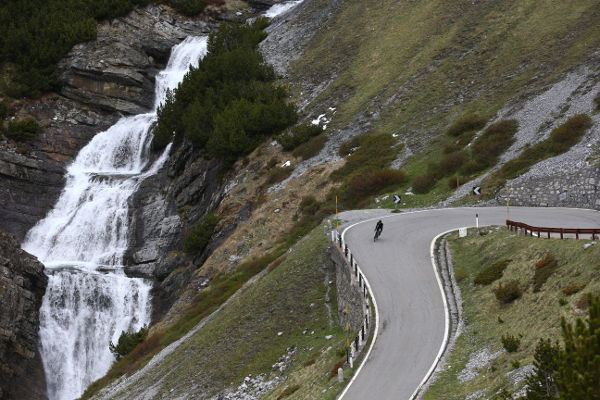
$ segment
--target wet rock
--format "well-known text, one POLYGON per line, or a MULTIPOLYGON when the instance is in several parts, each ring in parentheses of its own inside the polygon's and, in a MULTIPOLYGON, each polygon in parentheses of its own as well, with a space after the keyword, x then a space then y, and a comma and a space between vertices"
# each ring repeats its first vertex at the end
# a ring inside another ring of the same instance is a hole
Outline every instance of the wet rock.
POLYGON ((34 400, 46 399, 46 384, 40 355, 38 351, 39 341, 38 333, 39 329, 39 311, 48 280, 43 271, 44 267, 36 258, 20 249, 14 238, 0 230, 0 305, 0 373, 0 397, 5 400, 17 400, 21 399, 34 400))
POLYGON ((207 22, 180 17, 164 6, 150 6, 136 9, 126 16, 99 24, 97 40, 76 45, 65 59, 59 65, 60 70, 61 94, 67 97, 104 110, 135 114, 149 110, 153 106, 154 96, 154 78, 157 72, 161 70, 168 59, 171 48, 186 37, 207 34, 211 28, 207 22))
POLYGON ((23 143, 16 143, 0 137, 0 219, 3 223, 2 227, 20 242, 31 227, 46 214, 56 201, 64 185, 65 166, 75 157, 78 152, 95 134, 111 125, 116 120, 115 116, 105 113, 93 111, 77 103, 59 96, 47 96, 40 99, 23 102, 14 106, 13 115, 16 119, 33 118, 39 122, 43 130, 34 141, 23 143))

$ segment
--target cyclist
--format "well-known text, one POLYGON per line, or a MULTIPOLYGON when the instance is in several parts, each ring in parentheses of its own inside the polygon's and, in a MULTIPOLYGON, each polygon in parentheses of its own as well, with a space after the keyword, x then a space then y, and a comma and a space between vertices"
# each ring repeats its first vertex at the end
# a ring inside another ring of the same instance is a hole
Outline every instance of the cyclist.
POLYGON ((379 220, 376 225, 375 230, 375 241, 380 236, 383 230, 383 222, 380 220, 379 220))

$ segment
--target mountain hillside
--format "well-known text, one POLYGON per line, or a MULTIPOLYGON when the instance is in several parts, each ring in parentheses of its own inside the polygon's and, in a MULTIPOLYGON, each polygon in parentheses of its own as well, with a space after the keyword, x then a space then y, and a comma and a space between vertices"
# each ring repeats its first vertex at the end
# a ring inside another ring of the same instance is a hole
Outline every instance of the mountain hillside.
POLYGON ((400 210, 438 206, 503 204, 600 208, 600 2, 593 0, 556 1, 544 0, 302 0, 298 1, 250 0, 193 1, 204 12, 186 16, 166 4, 189 4, 172 0, 149 5, 147 1, 126 1, 126 7, 85 23, 96 34, 77 40, 46 66, 56 73, 50 83, 36 86, 55 90, 35 99, 19 98, 15 92, 2 91, 0 157, 0 223, 20 240, 52 208, 64 185, 66 168, 85 144, 124 115, 149 112, 153 106, 156 76, 169 60, 170 49, 188 36, 208 36, 208 61, 187 75, 179 91, 169 92, 143 149, 149 162, 166 157, 158 172, 142 179, 128 202, 127 248, 123 252, 123 272, 129 277, 142 277, 152 284, 152 313, 150 329, 139 332, 140 344, 113 364, 106 376, 91 384, 82 398, 197 398, 216 399, 281 398, 333 399, 342 388, 336 370, 345 360, 344 333, 339 327, 343 317, 325 235, 334 224, 336 211, 364 208, 395 208, 391 194, 401 194, 400 210), (267 21, 259 17, 273 5, 289 10, 267 21), (480 185, 481 195, 472 193, 480 185))

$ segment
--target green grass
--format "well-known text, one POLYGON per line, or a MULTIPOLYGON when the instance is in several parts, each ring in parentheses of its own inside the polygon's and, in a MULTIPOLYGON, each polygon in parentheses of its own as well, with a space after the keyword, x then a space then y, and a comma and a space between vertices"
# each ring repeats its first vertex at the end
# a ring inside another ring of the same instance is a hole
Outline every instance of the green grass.
MULTIPOLYGON (((318 379, 310 383, 317 394, 331 385, 326 375, 338 359, 337 350, 343 347, 343 333, 338 323, 335 285, 327 283, 335 277, 335 269, 325 249, 328 243, 323 226, 319 226, 297 244, 286 257, 273 264, 268 273, 233 299, 200 330, 192 336, 146 375, 136 386, 115 394, 113 398, 127 398, 138 390, 160 383, 157 389, 159 394, 174 397, 209 391, 214 394, 225 388, 236 388, 249 373, 255 376, 261 373, 277 375, 282 373, 273 372, 272 365, 293 346, 295 352, 284 375, 299 371, 314 370, 318 379), (315 359, 314 364, 305 366, 310 359, 315 359), (330 340, 325 339, 325 335, 334 335, 330 340)), ((274 391, 275 398, 294 384, 283 384, 274 391)), ((304 390, 302 385, 287 397, 292 398, 304 390)))
POLYGON ((588 54, 600 44, 600 28, 596 22, 599 5, 593 0, 581 0, 557 3, 551 0, 535 0, 495 2, 476 5, 466 0, 455 1, 429 0, 414 2, 400 2, 393 0, 348 0, 325 29, 314 38, 303 57, 292 65, 292 81, 302 82, 308 79, 322 83, 337 72, 336 78, 314 103, 329 102, 330 98, 342 98, 332 126, 348 124, 377 95, 377 103, 382 104, 394 94, 401 93, 399 97, 385 105, 373 129, 377 133, 402 132, 409 140, 415 128, 422 132, 432 128, 441 133, 455 116, 476 113, 485 119, 491 116, 511 98, 547 85, 573 66, 586 60, 588 54))
POLYGON ((527 148, 517 157, 509 161, 491 175, 483 180, 482 186, 486 188, 487 198, 493 196, 496 192, 507 180, 515 178, 525 173, 534 165, 548 158, 563 154, 580 141, 585 133, 592 125, 592 121, 590 117, 584 114, 578 114, 570 118, 562 124, 553 130, 548 138, 532 146, 527 148))
POLYGON ((582 247, 586 241, 546 239, 519 236, 505 230, 483 236, 472 235, 474 231, 470 230, 470 236, 460 239, 454 234, 450 237, 455 268, 463 276, 459 283, 464 304, 465 329, 458 339, 448 361, 448 368, 442 372, 425 395, 425 400, 462 400, 475 391, 484 390, 483 398, 493 398, 494 394, 505 388, 512 393, 519 388, 509 386, 510 379, 506 374, 513 370, 516 365, 524 366, 532 363, 534 350, 539 338, 557 338, 560 333, 560 317, 564 316, 570 321, 585 314, 580 301, 586 293, 600 292, 600 247, 594 246, 584 251, 582 247), (518 280, 525 290, 522 297, 509 304, 501 304, 491 291, 496 285, 474 285, 473 281, 483 266, 510 259, 501 281, 518 280), (475 379, 462 383, 458 381, 457 376, 474 352, 486 347, 494 352, 502 348, 502 336, 513 336, 520 340, 518 351, 501 355, 481 371, 475 379), (547 279, 538 292, 533 291, 536 263, 551 252, 560 266, 547 279), (586 289, 578 288, 580 294, 568 296, 561 292, 565 287, 587 281, 586 289))

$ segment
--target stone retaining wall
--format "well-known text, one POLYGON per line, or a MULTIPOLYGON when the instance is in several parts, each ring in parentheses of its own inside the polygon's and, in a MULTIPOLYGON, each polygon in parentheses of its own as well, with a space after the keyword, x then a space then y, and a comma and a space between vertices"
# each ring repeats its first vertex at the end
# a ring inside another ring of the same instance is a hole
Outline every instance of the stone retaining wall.
POLYGON ((496 198, 501 204, 505 204, 508 198, 511 205, 520 206, 565 207, 600 209, 600 168, 590 167, 577 172, 543 177, 518 180, 509 183, 506 190, 501 191, 496 198))

